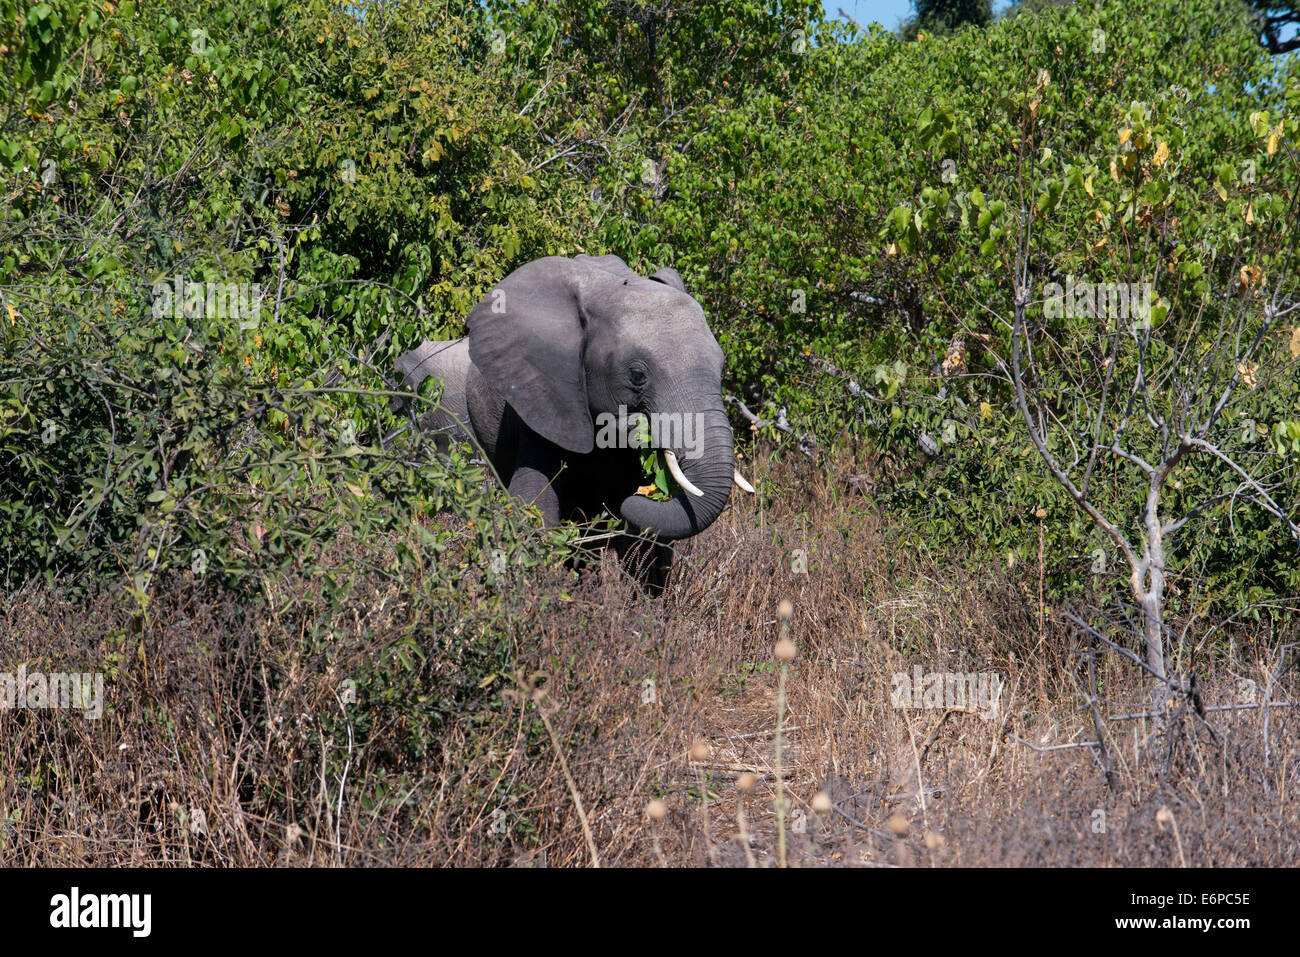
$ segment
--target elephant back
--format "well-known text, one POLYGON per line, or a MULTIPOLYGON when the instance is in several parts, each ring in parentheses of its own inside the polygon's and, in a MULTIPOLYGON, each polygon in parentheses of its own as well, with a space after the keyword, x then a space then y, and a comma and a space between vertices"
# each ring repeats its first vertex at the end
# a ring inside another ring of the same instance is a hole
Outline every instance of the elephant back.
POLYGON ((419 421, 422 429, 433 432, 438 450, 445 452, 452 442, 468 439, 470 416, 466 395, 471 368, 468 338, 447 341, 426 340, 421 345, 399 357, 396 362, 396 370, 403 375, 402 385, 415 391, 427 378, 435 378, 443 383, 442 398, 437 406, 422 413, 419 421))

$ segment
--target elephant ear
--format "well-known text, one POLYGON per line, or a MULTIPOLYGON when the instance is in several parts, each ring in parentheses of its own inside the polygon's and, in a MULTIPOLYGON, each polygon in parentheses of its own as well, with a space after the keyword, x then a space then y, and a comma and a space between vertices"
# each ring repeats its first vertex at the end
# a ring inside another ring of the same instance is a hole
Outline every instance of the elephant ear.
POLYGON ((594 448, 594 427, 589 408, 584 369, 585 329, 580 300, 581 282, 573 261, 560 257, 546 257, 521 266, 499 283, 468 315, 470 360, 532 430, 569 452, 588 453, 594 448))
POLYGON ((670 267, 663 267, 650 276, 650 279, 664 284, 674 288, 684 293, 686 292, 683 280, 677 271, 670 267))

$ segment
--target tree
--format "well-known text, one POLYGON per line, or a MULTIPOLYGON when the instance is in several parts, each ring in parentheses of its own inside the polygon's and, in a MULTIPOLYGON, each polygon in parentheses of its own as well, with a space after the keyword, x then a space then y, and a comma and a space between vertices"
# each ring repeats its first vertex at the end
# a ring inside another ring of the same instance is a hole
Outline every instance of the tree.
POLYGON ((1300 3, 1295 0, 1246 0, 1259 29, 1260 40, 1272 55, 1283 54, 1300 48, 1300 3), (1293 35, 1286 39, 1282 39, 1282 34, 1290 27, 1293 35))
POLYGON ((1004 19, 1011 18, 1027 14, 1034 15, 1057 8, 1070 6, 1074 4, 1077 0, 1017 0, 1003 11, 1000 16, 1004 19))
POLYGON ((900 35, 906 40, 915 40, 920 33, 941 35, 953 32, 967 26, 986 28, 993 20, 991 0, 913 0, 914 15, 900 27, 900 35))
MULTIPOLYGON (((1066 166, 1064 183, 1022 166, 1033 192, 1021 191, 1012 227, 1016 246, 1010 261, 1014 293, 1009 374, 1026 432, 1051 475, 1119 552, 1138 613, 1134 620, 1101 612, 1104 630, 1071 615, 1073 623, 1123 653, 1103 632, 1135 626, 1145 650, 1142 658, 1126 653, 1155 679, 1155 714, 1164 714, 1170 693, 1191 694, 1191 678, 1172 673, 1165 603, 1175 539, 1193 522, 1209 521, 1223 533, 1236 535, 1235 513, 1249 503, 1276 522, 1294 547, 1300 547, 1300 517, 1295 515, 1295 402, 1300 330, 1282 322, 1300 312, 1293 258, 1300 200, 1294 191, 1297 156, 1290 144, 1300 123, 1286 107, 1281 116, 1259 109, 1239 123, 1225 117, 1222 148, 1239 161, 1220 163, 1212 183, 1199 186, 1189 175, 1180 104, 1169 99, 1153 104, 1133 102, 1111 141, 1110 173, 1123 214, 1116 239, 1125 256, 1092 258, 1086 252, 1070 261, 1090 267, 1086 279, 1063 276, 1035 248, 1039 235, 1053 235, 1053 217, 1067 186, 1084 186, 1090 202, 1094 189, 1090 175, 1079 166, 1066 166), (1098 490, 1107 471, 1129 505, 1098 490), (1039 286, 1044 269, 1058 278, 1039 286)), ((1052 148, 1039 137, 1031 110, 1019 116, 1029 154, 1052 148)), ((1286 102, 1294 105, 1300 90, 1291 89, 1286 102)))
MULTIPOLYGON (((986 32, 905 47, 935 64, 928 87, 915 69, 890 103, 916 120, 891 119, 916 166, 899 171, 906 191, 884 217, 882 261, 897 271, 868 274, 861 292, 885 303, 905 278, 921 286, 926 332, 946 324, 950 333, 927 343, 954 342, 932 380, 943 383, 927 409, 922 376, 912 375, 890 413, 900 422, 952 426, 936 444, 923 492, 964 529, 994 537, 1026 510, 1060 529, 1056 565, 1073 568, 1083 597, 1072 620, 1153 675, 1158 712, 1190 689, 1202 638, 1190 636, 1197 616, 1270 613, 1286 606, 1300 579, 1300 522, 1294 510, 1300 485, 1300 323, 1294 249, 1297 229, 1296 83, 1271 80, 1273 66, 1258 48, 1244 7, 1228 20, 1216 4, 1195 4, 1169 29, 1115 7, 1069 9, 1007 20, 986 32), (1027 477, 1021 456, 1034 455, 1046 465, 1046 485, 1027 477), (999 416, 1009 394, 1015 434, 999 416), (971 492, 982 496, 973 510, 962 500, 971 492), (991 386, 1000 372, 1007 391, 991 386)), ((868 117, 853 119, 853 143, 871 158, 879 141, 868 117)))

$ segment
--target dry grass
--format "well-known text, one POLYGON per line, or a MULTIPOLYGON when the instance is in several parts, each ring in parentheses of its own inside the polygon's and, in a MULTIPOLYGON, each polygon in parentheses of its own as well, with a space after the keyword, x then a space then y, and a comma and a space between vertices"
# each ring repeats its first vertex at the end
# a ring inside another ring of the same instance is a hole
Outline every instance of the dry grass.
MULTIPOLYGON (((657 602, 637 596, 611 556, 575 585, 562 570, 534 576, 509 617, 475 618, 472 593, 444 621, 467 621, 511 646, 515 676, 489 681, 480 704, 430 723, 434 736, 424 749, 409 747, 410 702, 385 706, 379 688, 364 689, 360 707, 340 700, 340 681, 391 649, 391 638, 427 614, 377 585, 323 643, 311 640, 313 582, 282 582, 271 608, 178 587, 162 589, 146 622, 113 594, 71 607, 34 588, 13 596, 0 623, 0 664, 119 659, 108 690, 114 706, 98 723, 57 712, 0 712, 0 863, 54 865, 590 865, 771 866, 778 852, 775 798, 778 602, 793 603, 784 768, 791 866, 1166 866, 1277 866, 1298 858, 1296 710, 1272 708, 1266 732, 1263 709, 1209 712, 1209 724, 1183 714, 1173 735, 1155 736, 1146 720, 1104 721, 1117 781, 1110 789, 1092 748, 1031 749, 1093 738, 1081 644, 1049 610, 1040 641, 1036 568, 988 568, 976 575, 899 546, 901 532, 874 514, 869 498, 834 487, 809 467, 767 464, 756 469, 778 504, 741 499, 706 535, 684 546, 666 596, 657 602), (926 672, 995 672, 1007 682, 996 715, 892 706, 891 678, 918 665, 926 672), (807 573, 792 571, 793 549, 806 550, 807 573), (819 815, 811 804, 821 789, 834 805, 819 815), (756 780, 748 795, 736 787, 746 773, 756 780), (661 820, 645 813, 659 797, 661 820)), ((1242 676, 1297 636, 1238 631, 1231 651, 1202 661, 1201 690, 1206 706, 1240 701, 1242 676)), ((1109 655, 1097 663, 1104 716, 1140 710, 1148 692, 1133 670, 1109 655)), ((425 677, 458 667, 446 630, 424 632, 425 677)), ((1292 670, 1279 676, 1275 701, 1300 696, 1292 670)))

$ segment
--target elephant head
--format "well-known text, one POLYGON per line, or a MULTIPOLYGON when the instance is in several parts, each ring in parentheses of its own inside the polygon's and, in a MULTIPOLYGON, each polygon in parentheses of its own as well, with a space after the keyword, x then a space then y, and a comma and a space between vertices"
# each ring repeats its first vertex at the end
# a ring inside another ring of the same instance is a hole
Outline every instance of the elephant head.
POLYGON ((661 269, 650 278, 640 277, 615 256, 546 257, 524 265, 505 278, 468 316, 470 360, 532 431, 572 454, 586 454, 606 445, 617 430, 602 431, 614 416, 645 414, 683 491, 667 502, 633 494, 610 504, 633 528, 675 540, 699 533, 718 517, 728 501, 734 476, 733 439, 721 396, 722 351, 709 329, 700 305, 686 292, 680 276, 673 269, 661 269))

